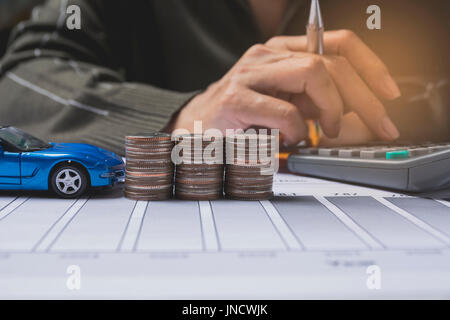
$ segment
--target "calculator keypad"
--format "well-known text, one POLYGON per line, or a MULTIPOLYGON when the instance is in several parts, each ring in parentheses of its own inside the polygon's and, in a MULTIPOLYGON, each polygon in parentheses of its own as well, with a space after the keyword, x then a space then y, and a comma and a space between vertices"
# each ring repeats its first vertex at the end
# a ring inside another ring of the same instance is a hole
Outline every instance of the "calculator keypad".
POLYGON ((404 159, 423 156, 425 155, 450 149, 450 143, 427 143, 429 144, 411 145, 402 144, 392 145, 375 145, 365 146, 345 147, 323 148, 302 148, 298 150, 298 154, 302 155, 326 157, 350 158, 371 159, 369 160, 376 159, 382 160, 389 159, 404 159))

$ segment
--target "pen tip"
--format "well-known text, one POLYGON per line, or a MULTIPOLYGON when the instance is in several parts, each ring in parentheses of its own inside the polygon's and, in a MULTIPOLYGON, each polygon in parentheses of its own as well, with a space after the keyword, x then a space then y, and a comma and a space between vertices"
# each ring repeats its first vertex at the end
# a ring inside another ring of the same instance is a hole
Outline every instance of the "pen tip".
POLYGON ((319 1, 320 0, 312 0, 311 3, 311 7, 309 19, 309 25, 315 25, 319 27, 323 27, 323 23, 320 6, 319 1))

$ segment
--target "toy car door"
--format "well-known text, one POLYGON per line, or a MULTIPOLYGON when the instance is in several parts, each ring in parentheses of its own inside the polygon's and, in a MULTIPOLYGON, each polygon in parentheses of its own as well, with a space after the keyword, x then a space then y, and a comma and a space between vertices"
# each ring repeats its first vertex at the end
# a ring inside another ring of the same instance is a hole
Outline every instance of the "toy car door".
POLYGON ((20 164, 20 153, 16 152, 11 152, 4 148, 2 143, 0 141, 0 187, 5 187, 5 185, 17 185, 21 183, 20 164))

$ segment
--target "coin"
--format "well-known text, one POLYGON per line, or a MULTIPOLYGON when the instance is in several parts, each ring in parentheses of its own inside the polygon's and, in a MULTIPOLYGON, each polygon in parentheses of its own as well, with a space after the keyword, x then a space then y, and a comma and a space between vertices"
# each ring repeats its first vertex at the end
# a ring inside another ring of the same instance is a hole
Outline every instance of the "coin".
POLYGON ((182 149, 180 157, 181 163, 176 165, 175 194, 177 198, 185 200, 212 200, 221 198, 223 194, 223 178, 224 174, 223 157, 223 140, 219 139, 215 140, 205 136, 196 134, 177 136, 178 147, 182 149))
POLYGON ((166 133, 158 132, 151 132, 147 133, 140 133, 126 136, 126 140, 133 141, 164 141, 171 140, 171 135, 166 133))
POLYGON ((227 194, 226 192, 226 197, 231 200, 250 201, 259 201, 271 199, 273 196, 273 192, 268 192, 256 194, 250 194, 252 193, 246 194, 236 194, 228 192, 227 194))
POLYGON ((227 162, 226 167, 224 190, 227 198, 238 200, 266 200, 273 197, 273 176, 274 172, 271 168, 272 161, 275 161, 275 150, 276 142, 275 137, 269 135, 253 134, 234 134, 227 137, 225 145, 226 157, 227 162))
POLYGON ((200 194, 184 193, 180 191, 176 192, 176 197, 181 200, 201 201, 213 200, 217 200, 221 198, 223 196, 222 195, 216 192, 209 194, 200 194))
POLYGON ((163 200, 171 198, 173 193, 174 166, 171 159, 171 154, 174 144, 170 134, 158 132, 151 132, 149 133, 142 133, 126 136, 125 141, 126 157, 125 196, 131 199, 138 200, 163 200))
POLYGON ((158 133, 145 133, 127 136, 125 140, 127 164, 125 184, 125 194, 128 198, 136 200, 162 200, 171 198, 175 187, 175 194, 177 198, 185 200, 213 200, 222 198, 224 190, 227 198, 238 200, 263 200, 270 199, 273 195, 272 189, 274 172, 271 167, 275 152, 276 138, 269 135, 237 134, 227 137, 226 142, 221 138, 212 138, 204 135, 192 134, 177 136, 173 142, 169 134, 158 133), (178 149, 176 167, 173 163, 171 157, 176 141, 178 149), (223 164, 226 159, 226 168, 223 164))
POLYGON ((125 190, 124 192, 126 197, 133 200, 147 201, 164 200, 170 199, 172 196, 172 190, 162 193, 146 193, 136 192, 125 190))

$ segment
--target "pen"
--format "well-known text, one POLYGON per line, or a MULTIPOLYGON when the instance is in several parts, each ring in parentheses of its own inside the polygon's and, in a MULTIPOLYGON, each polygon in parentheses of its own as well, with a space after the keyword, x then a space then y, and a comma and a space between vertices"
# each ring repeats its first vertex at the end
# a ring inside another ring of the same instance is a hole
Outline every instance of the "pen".
MULTIPOLYGON (((308 24, 306 28, 307 36, 307 52, 316 54, 323 55, 324 51, 323 38, 324 30, 324 26, 320 8, 319 0, 312 0, 311 5, 310 14, 308 24)), ((312 145, 316 147, 319 143, 320 137, 320 126, 318 121, 308 121, 309 131, 309 136, 312 145)))
POLYGON ((312 0, 309 19, 307 27, 307 52, 323 55, 324 51, 323 46, 323 38, 324 28, 323 21, 320 8, 319 0, 312 0))

